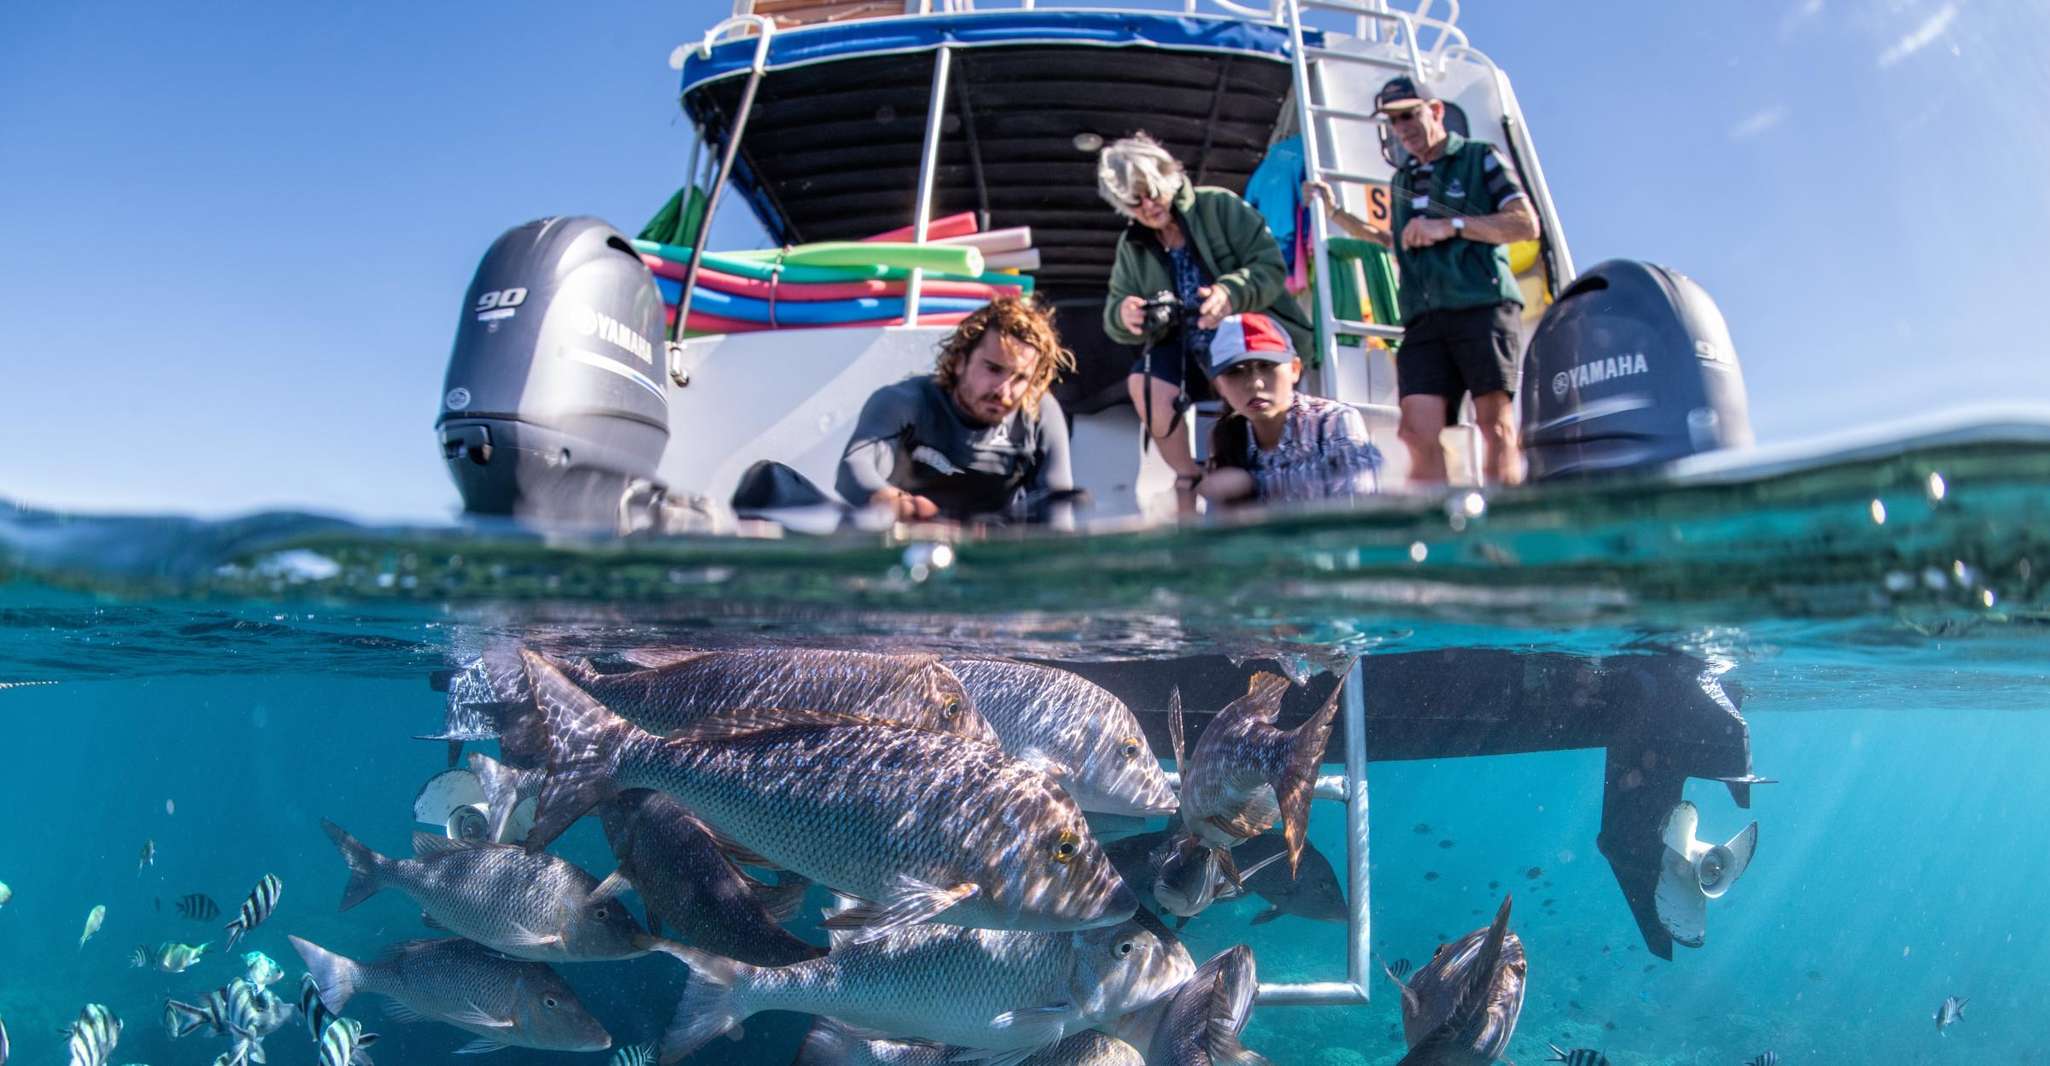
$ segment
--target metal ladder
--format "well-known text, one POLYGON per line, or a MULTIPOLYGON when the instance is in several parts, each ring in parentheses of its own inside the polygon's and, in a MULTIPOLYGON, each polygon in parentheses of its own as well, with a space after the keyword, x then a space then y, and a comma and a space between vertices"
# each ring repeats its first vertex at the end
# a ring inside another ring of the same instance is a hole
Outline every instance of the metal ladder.
MULTIPOLYGON (((1380 179, 1345 167, 1342 159, 1327 159, 1326 142, 1333 157, 1347 140, 1338 133, 1346 125, 1372 126, 1379 121, 1377 114, 1329 105, 1325 79, 1332 66, 1356 66, 1388 76, 1406 74, 1420 85, 1425 82, 1425 61, 1417 43, 1417 21, 1410 14, 1388 11, 1380 0, 1280 0, 1289 36, 1298 129, 1302 138, 1305 170, 1310 177, 1330 184, 1336 196, 1340 184, 1369 185, 1380 179), (1352 15, 1362 28, 1387 27, 1403 45, 1406 57, 1398 60, 1307 45, 1304 35, 1304 11, 1325 11, 1352 15)), ((1400 342, 1403 328, 1342 317, 1335 311, 1328 245, 1331 224, 1324 210, 1309 210, 1311 267, 1319 273, 1315 291, 1320 394, 1331 394, 1341 335, 1400 342)), ((1480 482, 1481 441, 1470 419, 1466 423, 1467 444, 1474 483, 1480 482)), ((1399 406, 1364 402, 1352 404, 1364 413, 1400 419, 1399 406)))

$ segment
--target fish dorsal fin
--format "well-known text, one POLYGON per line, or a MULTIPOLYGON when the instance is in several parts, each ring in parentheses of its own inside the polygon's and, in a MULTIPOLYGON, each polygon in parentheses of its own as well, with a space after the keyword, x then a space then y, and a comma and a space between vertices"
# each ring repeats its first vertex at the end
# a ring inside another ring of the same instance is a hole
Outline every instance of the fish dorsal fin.
POLYGON ((887 725, 908 731, 916 728, 867 716, 841 712, 784 708, 736 708, 708 716, 668 734, 665 741, 701 744, 723 743, 778 730, 796 728, 824 728, 869 725, 887 725))
POLYGON ((1170 693, 1168 710, 1170 738, 1175 765, 1178 772, 1186 773, 1186 747, 1182 700, 1178 685, 1170 693))
POLYGON ((624 867, 612 872, 595 886, 588 897, 589 902, 594 903, 614 898, 634 888, 624 867))
POLYGON ((1220 713, 1220 717, 1234 717, 1248 715, 1270 722, 1278 718, 1283 697, 1292 685, 1286 677, 1265 671, 1255 673, 1249 680, 1247 694, 1220 713))
POLYGON ((1475 955, 1465 980, 1448 1014, 1448 1018, 1455 1018, 1475 1000, 1484 999, 1501 956, 1506 939, 1513 896, 1506 896, 1475 955))

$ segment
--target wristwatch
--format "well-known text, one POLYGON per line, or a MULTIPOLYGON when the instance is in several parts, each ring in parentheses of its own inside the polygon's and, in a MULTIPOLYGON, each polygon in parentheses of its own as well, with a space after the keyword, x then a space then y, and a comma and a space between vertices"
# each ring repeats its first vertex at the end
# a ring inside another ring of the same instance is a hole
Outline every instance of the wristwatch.
POLYGON ((1463 217, 1455 217, 1450 220, 1452 229, 1456 236, 1463 236, 1466 228, 1466 219, 1463 217))

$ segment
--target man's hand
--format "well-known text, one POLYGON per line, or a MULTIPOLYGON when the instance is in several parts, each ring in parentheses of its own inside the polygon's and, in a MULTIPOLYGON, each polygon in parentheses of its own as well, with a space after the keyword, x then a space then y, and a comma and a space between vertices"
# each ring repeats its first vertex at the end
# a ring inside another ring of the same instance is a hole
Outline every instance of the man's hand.
POLYGON ((1118 319, 1121 326, 1130 333, 1139 334, 1144 333, 1145 321, 1145 299, 1136 295, 1128 295, 1121 300, 1118 309, 1118 319))
POLYGON ((1200 329, 1216 329, 1223 319, 1233 313, 1230 294, 1223 286, 1210 286, 1199 290, 1200 305, 1197 324, 1200 329))
POLYGON ((930 499, 893 486, 888 486, 876 491, 870 499, 871 505, 890 509, 899 521, 924 521, 934 519, 938 513, 937 505, 930 499))
POLYGON ((1402 246, 1407 249, 1414 249, 1428 247, 1452 238, 1457 234, 1449 220, 1417 217, 1411 219, 1404 228, 1402 235, 1402 246))
POLYGON ((1301 196, 1304 201, 1320 201, 1327 209, 1335 207, 1338 202, 1333 191, 1325 181, 1315 179, 1303 182, 1301 196))

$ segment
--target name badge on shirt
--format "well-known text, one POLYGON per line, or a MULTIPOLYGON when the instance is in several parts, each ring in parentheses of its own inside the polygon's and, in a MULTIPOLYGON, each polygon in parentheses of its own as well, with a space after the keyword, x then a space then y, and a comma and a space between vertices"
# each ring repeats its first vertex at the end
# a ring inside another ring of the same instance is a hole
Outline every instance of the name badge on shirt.
POLYGON ((1412 210, 1422 211, 1427 208, 1429 204, 1429 199, 1427 195, 1417 195, 1412 198, 1412 210))

